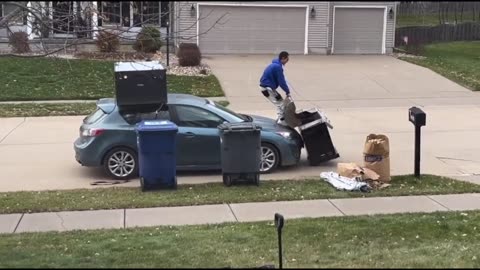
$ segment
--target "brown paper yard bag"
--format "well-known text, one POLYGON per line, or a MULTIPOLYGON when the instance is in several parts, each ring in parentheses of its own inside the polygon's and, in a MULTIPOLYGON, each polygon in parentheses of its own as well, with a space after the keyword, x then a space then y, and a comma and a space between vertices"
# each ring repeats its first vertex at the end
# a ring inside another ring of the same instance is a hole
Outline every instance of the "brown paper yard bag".
POLYGON ((363 152, 364 156, 364 167, 372 170, 380 176, 379 180, 383 182, 389 182, 391 179, 390 173, 389 140, 387 136, 380 134, 371 134, 367 136, 365 143, 363 152))

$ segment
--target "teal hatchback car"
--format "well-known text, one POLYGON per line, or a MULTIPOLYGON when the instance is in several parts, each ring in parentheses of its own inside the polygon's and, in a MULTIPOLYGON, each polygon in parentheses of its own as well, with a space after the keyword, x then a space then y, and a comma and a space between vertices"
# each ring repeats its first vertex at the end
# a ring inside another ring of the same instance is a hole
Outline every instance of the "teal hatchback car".
POLYGON ((219 125, 226 122, 253 122, 262 127, 261 136, 261 142, 262 152, 260 168, 262 173, 269 173, 281 166, 291 166, 299 163, 301 150, 304 144, 300 134, 295 130, 278 124, 272 119, 259 116, 240 114, 236 113, 213 101, 195 96, 182 94, 168 94, 168 111, 146 114, 120 114, 115 99, 111 98, 97 100, 97 109, 91 114, 84 118, 80 127, 78 139, 74 142, 75 158, 82 166, 97 167, 103 166, 106 174, 115 179, 128 179, 138 176, 138 167, 137 144, 135 126, 143 120, 154 119, 163 119, 173 121, 178 127, 176 153, 178 171, 221 170, 220 140, 219 125))

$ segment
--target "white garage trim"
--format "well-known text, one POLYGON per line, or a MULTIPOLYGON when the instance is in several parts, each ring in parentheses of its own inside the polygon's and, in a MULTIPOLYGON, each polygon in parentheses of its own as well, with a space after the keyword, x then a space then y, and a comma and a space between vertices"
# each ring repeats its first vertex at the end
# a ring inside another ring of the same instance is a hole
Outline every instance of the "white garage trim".
POLYGON ((336 9, 339 8, 364 8, 368 9, 369 8, 373 8, 384 9, 384 23, 383 27, 382 46, 382 54, 386 54, 386 35, 387 15, 387 6, 334 6, 333 17, 333 21, 332 42, 332 47, 331 51, 332 55, 334 53, 335 35, 335 17, 336 9))
POLYGON ((328 51, 329 39, 329 31, 330 27, 328 19, 329 21, 330 17, 330 9, 331 1, 328 1, 328 5, 327 22, 327 28, 326 45, 328 51))
POLYGON ((232 3, 213 3, 203 2, 201 3, 197 3, 196 15, 197 19, 196 31, 197 33, 196 39, 197 46, 200 47, 199 40, 199 35, 200 23, 199 19, 200 11, 200 6, 230 6, 251 7, 273 7, 296 8, 300 8, 304 7, 306 10, 305 31, 304 50, 304 55, 308 54, 308 38, 309 16, 309 5, 292 5, 266 4, 232 3))
POLYGON ((196 33, 197 47, 201 47, 199 45, 199 28, 200 30, 199 23, 200 8, 199 4, 197 4, 196 13, 196 33))
POLYGON ((309 30, 308 32, 309 26, 309 6, 306 6, 306 11, 305 34, 305 40, 304 55, 307 55, 308 53, 308 38, 309 30))

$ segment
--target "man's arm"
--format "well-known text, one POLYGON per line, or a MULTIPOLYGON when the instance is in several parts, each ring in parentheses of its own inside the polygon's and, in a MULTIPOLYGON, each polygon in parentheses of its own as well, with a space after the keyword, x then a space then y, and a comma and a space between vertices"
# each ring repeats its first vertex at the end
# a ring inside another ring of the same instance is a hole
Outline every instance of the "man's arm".
POLYGON ((283 73, 283 69, 279 67, 276 70, 276 76, 278 80, 280 86, 284 91, 287 95, 288 97, 290 94, 290 90, 287 84, 283 73))

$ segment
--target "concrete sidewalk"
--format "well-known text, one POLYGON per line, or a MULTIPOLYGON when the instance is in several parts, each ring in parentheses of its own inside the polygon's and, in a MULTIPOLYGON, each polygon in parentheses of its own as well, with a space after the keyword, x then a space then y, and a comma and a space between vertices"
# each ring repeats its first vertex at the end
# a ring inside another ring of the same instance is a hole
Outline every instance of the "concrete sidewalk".
POLYGON ((0 215, 0 233, 10 233, 60 231, 102 229, 114 229, 170 225, 187 225, 214 224, 230 222, 272 221, 275 213, 281 213, 286 219, 365 215, 404 213, 429 213, 439 211, 463 211, 480 209, 480 194, 456 194, 448 195, 411 196, 343 199, 335 199, 269 202, 191 206, 177 207, 167 207, 132 209, 55 212, 24 214, 12 214, 0 215))

